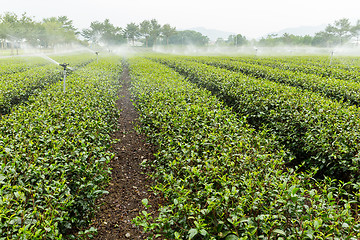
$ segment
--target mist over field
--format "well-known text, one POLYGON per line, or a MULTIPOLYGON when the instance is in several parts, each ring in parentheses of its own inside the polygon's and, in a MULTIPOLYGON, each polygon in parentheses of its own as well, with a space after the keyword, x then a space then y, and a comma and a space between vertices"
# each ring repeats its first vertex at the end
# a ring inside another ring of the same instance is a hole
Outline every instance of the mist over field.
POLYGON ((330 23, 322 30, 312 35, 296 35, 284 32, 282 35, 272 34, 255 39, 251 39, 240 33, 231 34, 225 38, 219 36, 216 40, 194 30, 177 30, 176 26, 168 24, 162 24, 156 19, 143 20, 137 23, 133 22, 128 23, 124 26, 117 26, 108 19, 90 22, 88 28, 80 29, 76 28, 72 19, 66 16, 55 16, 38 20, 24 13, 20 15, 12 12, 6 12, 0 15, 0 46, 1 56, 23 55, 41 53, 51 54, 83 50, 95 52, 99 51, 128 53, 143 51, 151 51, 165 53, 199 55, 209 54, 252 55, 261 56, 282 54, 287 55, 330 55, 334 56, 349 55, 355 56, 359 54, 360 21, 352 21, 346 18, 342 18, 330 23))
POLYGON ((6 2, 7 11, 0 13, 0 239, 148 239, 225 240, 292 239, 297 240, 360 239, 360 23, 356 1, 309 1, 266 0, 246 1, 225 0, 220 2, 200 0, 175 2, 163 0, 144 1, 85 0, 56 2, 39 0, 14 0, 6 2), (293 31, 307 28, 302 25, 317 25, 311 31, 293 31))

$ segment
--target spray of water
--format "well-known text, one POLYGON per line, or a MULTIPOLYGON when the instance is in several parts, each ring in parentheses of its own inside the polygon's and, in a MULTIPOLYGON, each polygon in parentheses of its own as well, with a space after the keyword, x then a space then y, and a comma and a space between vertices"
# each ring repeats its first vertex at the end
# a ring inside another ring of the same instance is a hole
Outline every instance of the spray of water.
POLYGON ((36 55, 43 58, 44 59, 48 60, 48 61, 57 65, 60 65, 60 63, 59 63, 53 59, 43 54, 39 54, 41 55, 36 55))

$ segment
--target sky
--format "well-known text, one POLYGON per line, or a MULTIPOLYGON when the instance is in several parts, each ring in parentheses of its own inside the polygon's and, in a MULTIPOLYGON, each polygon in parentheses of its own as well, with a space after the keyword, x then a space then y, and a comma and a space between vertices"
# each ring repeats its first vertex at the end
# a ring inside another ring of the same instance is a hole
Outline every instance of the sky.
POLYGON ((64 15, 73 20, 74 26, 81 30, 89 27, 91 22, 109 19, 112 24, 124 28, 131 22, 139 23, 145 20, 157 19, 160 24, 169 24, 181 30, 197 27, 202 27, 241 34, 249 38, 257 38, 287 28, 306 26, 317 26, 325 24, 333 24, 336 19, 347 18, 354 22, 360 18, 360 0, 354 0, 240 0, 181 0, 177 1, 163 0, 63 0, 59 1, 49 0, 2 0, 0 14, 7 12, 13 12, 19 15, 25 12, 39 21, 44 18, 64 15))

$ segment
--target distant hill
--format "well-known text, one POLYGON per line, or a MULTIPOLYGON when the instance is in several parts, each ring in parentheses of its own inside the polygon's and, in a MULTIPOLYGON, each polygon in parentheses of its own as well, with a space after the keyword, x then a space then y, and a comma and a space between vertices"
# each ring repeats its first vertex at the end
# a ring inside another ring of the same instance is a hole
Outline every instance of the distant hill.
POLYGON ((199 32, 204 35, 208 37, 209 37, 210 41, 215 41, 219 38, 227 39, 229 35, 233 35, 236 34, 232 32, 228 32, 214 29, 209 29, 202 27, 195 27, 197 28, 192 28, 187 30, 191 30, 199 32))

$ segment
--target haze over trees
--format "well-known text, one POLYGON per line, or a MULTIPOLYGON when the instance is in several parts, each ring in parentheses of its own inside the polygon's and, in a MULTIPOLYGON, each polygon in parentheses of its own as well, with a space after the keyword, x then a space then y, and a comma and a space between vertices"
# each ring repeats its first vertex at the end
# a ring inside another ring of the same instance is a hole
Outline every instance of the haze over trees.
POLYGON ((360 19, 352 26, 350 20, 346 18, 341 19, 337 20, 332 24, 328 24, 326 28, 322 31, 316 33, 315 36, 311 36, 307 35, 303 36, 298 36, 291 34, 286 33, 281 36, 277 36, 276 34, 270 34, 266 37, 259 40, 259 45, 264 46, 292 45, 312 46, 323 47, 331 47, 339 45, 341 46, 349 42, 352 38, 356 38, 355 44, 358 44, 360 32, 360 19))
POLYGON ((100 22, 96 21, 90 23, 90 28, 82 30, 81 35, 89 42, 95 44, 113 45, 122 44, 126 43, 126 39, 122 28, 114 26, 110 21, 109 19, 105 19, 104 22, 100 22))
MULTIPOLYGON (((202 46, 206 46, 210 44, 209 38, 199 32, 188 30, 179 31, 174 27, 169 24, 161 25, 156 19, 144 20, 138 24, 133 22, 127 24, 124 28, 116 26, 107 19, 102 22, 96 21, 91 22, 89 28, 80 30, 73 26, 73 21, 66 16, 46 18, 38 21, 24 13, 20 16, 14 13, 6 12, 0 16, 0 41, 1 49, 11 49, 12 53, 25 46, 29 46, 39 48, 53 48, 56 46, 66 46, 74 43, 89 46, 93 45, 108 46, 128 44, 134 46, 152 47, 158 45, 174 45, 183 46, 187 45, 202 46)), ((288 46, 306 46, 329 47, 346 44, 350 41, 354 42, 358 45, 360 33, 360 19, 354 25, 346 18, 336 20, 333 24, 329 24, 323 31, 318 32, 313 36, 307 35, 301 36, 285 33, 281 36, 274 34, 270 34, 258 40, 253 40, 249 41, 246 37, 240 34, 231 35, 226 39, 218 39, 214 44, 217 46, 232 46, 237 47, 249 45, 265 46, 268 47, 285 45, 288 46)))
POLYGON ((64 45, 80 41, 77 37, 78 33, 71 20, 64 16, 45 18, 42 21, 38 22, 34 20, 25 13, 19 16, 14 13, 7 12, 0 16, 0 36, 1 48, 11 48, 12 50, 20 48, 22 44, 26 44, 43 48, 53 47, 58 44, 62 44, 64 45))

